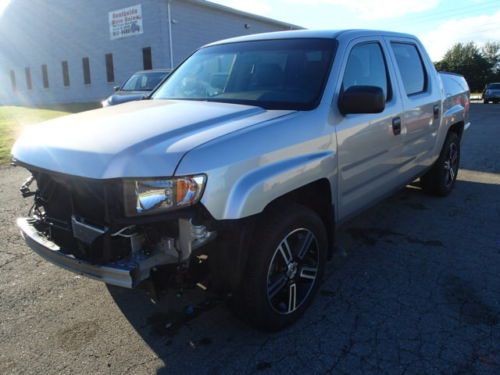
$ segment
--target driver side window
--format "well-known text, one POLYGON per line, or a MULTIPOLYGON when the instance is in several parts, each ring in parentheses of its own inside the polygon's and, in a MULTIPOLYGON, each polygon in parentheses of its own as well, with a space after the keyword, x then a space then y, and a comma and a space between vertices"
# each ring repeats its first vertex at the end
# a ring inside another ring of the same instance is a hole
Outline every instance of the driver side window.
POLYGON ((373 86, 380 87, 384 93, 386 101, 391 100, 391 91, 387 71, 385 59, 380 44, 376 42, 368 42, 353 47, 348 58, 342 84, 342 91, 346 90, 350 87, 355 86, 373 86))

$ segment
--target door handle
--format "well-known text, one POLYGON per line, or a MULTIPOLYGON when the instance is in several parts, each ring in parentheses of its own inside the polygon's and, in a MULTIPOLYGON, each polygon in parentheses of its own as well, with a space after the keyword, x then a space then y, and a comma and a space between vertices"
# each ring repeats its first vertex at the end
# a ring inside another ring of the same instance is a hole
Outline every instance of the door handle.
POLYGON ((392 126, 394 135, 400 135, 401 131, 401 119, 400 117, 396 117, 392 119, 392 126))
POLYGON ((434 105, 433 107, 433 111, 434 119, 438 119, 439 117, 440 108, 439 105, 434 105))

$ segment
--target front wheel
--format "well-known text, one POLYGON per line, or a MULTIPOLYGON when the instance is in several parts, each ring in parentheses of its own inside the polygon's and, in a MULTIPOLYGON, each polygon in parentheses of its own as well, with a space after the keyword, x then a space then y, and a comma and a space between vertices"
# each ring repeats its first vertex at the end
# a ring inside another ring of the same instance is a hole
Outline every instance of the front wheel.
POLYGON ((269 331, 277 331, 291 324, 301 317, 312 301, 317 291, 323 275, 328 245, 326 231, 322 221, 315 212, 305 207, 297 205, 290 205, 284 209, 269 212, 259 226, 251 248, 242 286, 235 296, 235 307, 240 316, 257 328, 269 331))
POLYGON ((446 196, 452 191, 457 177, 460 160, 460 141, 458 135, 453 132, 449 132, 446 139, 438 159, 430 170, 420 178, 423 190, 427 193, 440 196, 446 196))

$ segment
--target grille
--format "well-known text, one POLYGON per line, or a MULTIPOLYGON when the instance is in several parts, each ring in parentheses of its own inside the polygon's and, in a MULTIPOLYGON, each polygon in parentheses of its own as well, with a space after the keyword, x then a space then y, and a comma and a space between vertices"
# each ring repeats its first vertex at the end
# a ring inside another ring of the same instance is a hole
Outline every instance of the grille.
MULTIPOLYGON (((91 244, 85 244, 74 237, 71 222, 72 215, 82 219, 88 224, 101 227, 110 226, 106 219, 108 216, 106 200, 107 195, 114 197, 119 197, 118 184, 104 181, 87 179, 78 177, 40 172, 33 172, 38 188, 38 198, 45 212, 45 221, 50 227, 48 233, 51 239, 65 251, 72 254, 81 259, 87 260, 93 263, 105 263, 117 260, 129 254, 130 248, 128 243, 118 238, 111 238, 108 233, 100 237, 91 244)), ((112 206, 116 207, 116 201, 112 206)))
POLYGON ((96 225, 105 226, 106 209, 105 200, 105 183, 101 181, 97 181, 86 179, 61 175, 54 175, 46 173, 36 173, 35 176, 45 211, 48 217, 64 223, 69 227, 71 224, 71 216, 76 215, 84 218, 96 225))

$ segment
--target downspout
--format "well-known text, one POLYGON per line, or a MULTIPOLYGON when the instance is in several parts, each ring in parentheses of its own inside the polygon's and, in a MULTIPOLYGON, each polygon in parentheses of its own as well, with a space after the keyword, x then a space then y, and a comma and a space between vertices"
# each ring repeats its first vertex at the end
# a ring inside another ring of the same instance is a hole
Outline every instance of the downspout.
POLYGON ((173 48, 172 28, 171 6, 171 0, 168 0, 167 6, 168 20, 169 43, 170 64, 170 68, 173 69, 174 67, 173 48))

